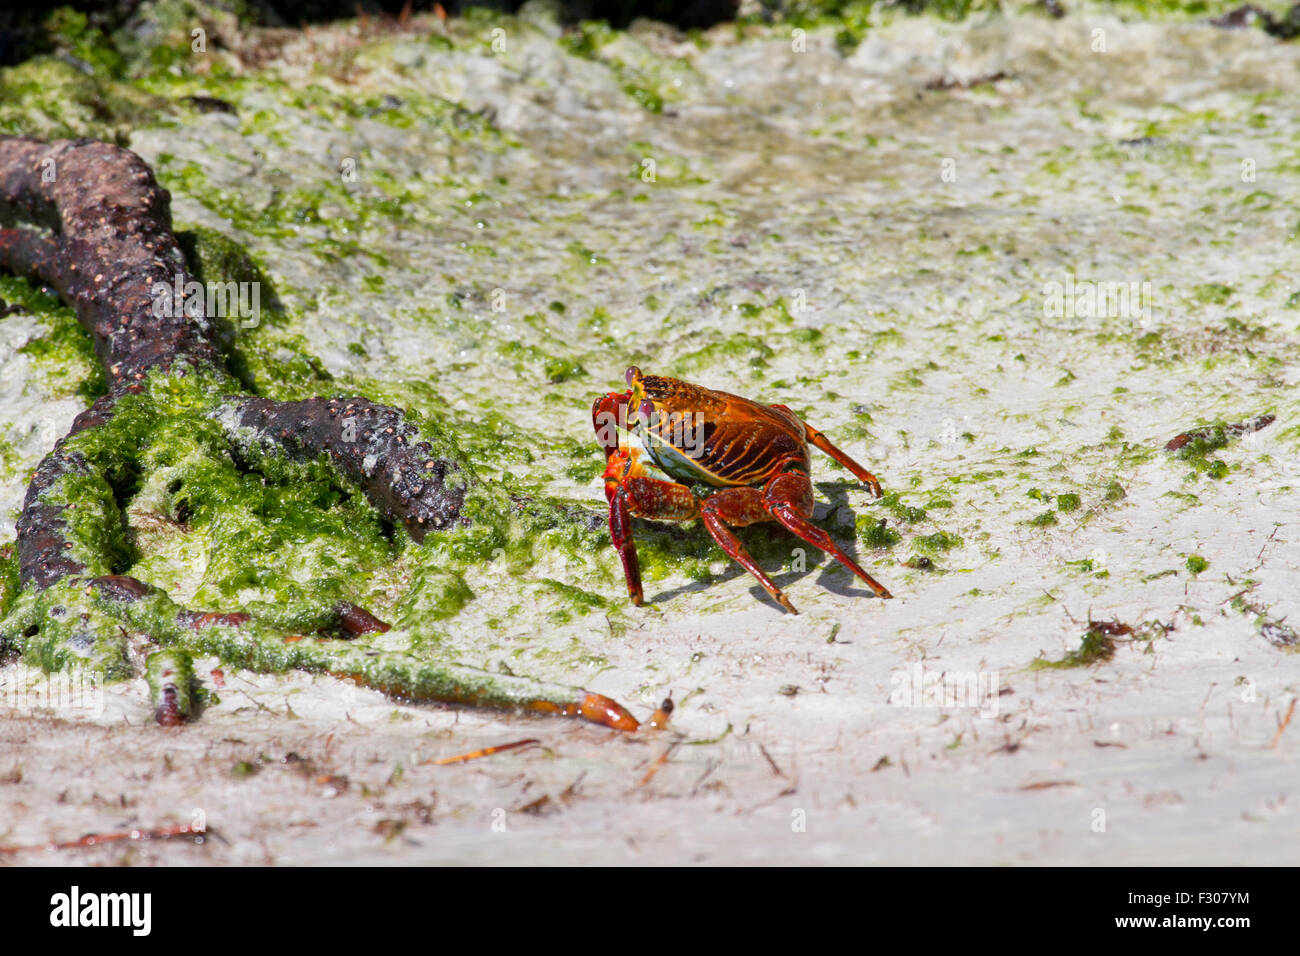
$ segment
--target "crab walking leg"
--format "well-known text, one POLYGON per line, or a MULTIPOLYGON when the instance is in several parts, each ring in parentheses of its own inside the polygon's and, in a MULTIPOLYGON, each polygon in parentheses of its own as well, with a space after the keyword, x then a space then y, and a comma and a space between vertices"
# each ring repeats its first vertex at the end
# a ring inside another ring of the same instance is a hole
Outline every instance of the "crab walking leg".
POLYGON ((695 499, 687 487, 671 482, 638 476, 616 477, 610 475, 626 474, 636 467, 624 454, 613 457, 606 473, 606 493, 610 506, 610 528, 612 541, 621 558, 631 600, 637 606, 643 605, 643 595, 636 549, 632 534, 631 516, 662 520, 688 520, 698 513, 695 499))
POLYGON ((712 537, 725 552, 753 575, 773 598, 791 613, 798 613, 784 593, 767 577, 728 526, 743 526, 772 519, 765 505, 762 490, 749 487, 735 487, 718 491, 705 500, 699 508, 702 520, 712 537))
POLYGON ((634 605, 639 606, 643 605, 643 594, 636 548, 632 535, 631 512, 629 501, 630 495, 627 488, 614 482, 606 482, 606 493, 609 503, 609 523, 612 543, 619 555, 623 568, 630 598, 634 605))
POLYGON ((892 598, 890 592, 875 580, 852 559, 840 549, 826 532, 807 520, 812 512, 813 497, 811 482, 807 476, 799 472, 789 472, 775 477, 767 484, 765 494, 766 507, 781 524, 802 539, 828 553, 864 581, 879 598, 892 598))
MULTIPOLYGON (((814 446, 846 468, 870 488, 874 496, 878 498, 882 496, 882 490, 877 478, 827 439, 824 434, 801 420, 804 428, 806 440, 814 446)), ((787 406, 777 404, 773 407, 782 409, 793 414, 787 406)))

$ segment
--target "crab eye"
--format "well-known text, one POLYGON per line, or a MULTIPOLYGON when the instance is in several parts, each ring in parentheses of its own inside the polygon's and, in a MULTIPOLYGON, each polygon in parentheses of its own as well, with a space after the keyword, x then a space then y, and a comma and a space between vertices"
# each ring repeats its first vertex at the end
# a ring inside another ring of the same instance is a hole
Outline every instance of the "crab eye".
POLYGON ((635 381, 641 378, 641 372, 639 368, 634 366, 628 368, 625 374, 625 381, 628 386, 632 386, 635 381))
POLYGON ((648 399, 644 399, 640 404, 638 408, 638 414, 643 423, 648 426, 654 421, 655 409, 653 402, 648 399))

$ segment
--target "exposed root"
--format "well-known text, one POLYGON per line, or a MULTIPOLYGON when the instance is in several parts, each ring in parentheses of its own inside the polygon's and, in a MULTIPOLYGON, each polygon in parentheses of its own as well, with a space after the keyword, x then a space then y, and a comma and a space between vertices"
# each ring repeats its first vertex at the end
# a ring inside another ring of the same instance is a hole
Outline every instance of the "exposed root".
POLYGON ((354 646, 354 637, 389 631, 391 626, 350 601, 330 602, 299 626, 320 636, 285 632, 252 613, 180 608, 158 589, 124 573, 135 563, 122 511, 136 489, 143 451, 167 417, 151 399, 154 390, 187 379, 199 414, 221 425, 232 460, 255 469, 271 458, 331 467, 341 482, 358 487, 387 521, 404 526, 418 543, 430 531, 469 523, 463 509, 473 476, 459 462, 438 456, 403 411, 355 396, 283 402, 244 395, 225 365, 219 334, 197 297, 184 290, 194 281, 170 224, 170 194, 158 185, 146 163, 128 150, 88 139, 45 143, 30 138, 0 136, 0 268, 50 284, 92 335, 110 390, 79 416, 34 472, 16 528, 21 594, 0 626, 0 644, 50 669, 71 665, 89 666, 112 678, 133 674, 126 635, 141 632, 161 648, 147 665, 159 724, 176 725, 192 717, 190 652, 209 654, 251 670, 301 669, 345 678, 408 699, 521 709, 578 717, 627 731, 637 729, 637 720, 614 701, 586 690, 354 646))
POLYGON ((237 458, 246 461, 265 453, 280 454, 297 461, 312 462, 325 454, 344 477, 361 487, 387 519, 405 524, 414 539, 421 542, 429 529, 444 529, 459 519, 465 490, 458 464, 437 458, 400 410, 358 398, 317 398, 296 402, 276 402, 259 398, 232 398, 213 413, 226 430, 237 458))

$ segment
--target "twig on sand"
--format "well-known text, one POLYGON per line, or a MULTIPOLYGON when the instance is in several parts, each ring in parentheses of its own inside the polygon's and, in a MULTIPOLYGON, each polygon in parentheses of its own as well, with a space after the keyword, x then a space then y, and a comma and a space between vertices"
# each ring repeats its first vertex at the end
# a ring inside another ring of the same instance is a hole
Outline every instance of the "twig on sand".
POLYGON ((1283 733, 1287 728, 1293 717, 1297 707, 1297 702, 1300 698, 1293 698, 1284 717, 1279 724, 1278 728, 1269 749, 1276 749, 1283 733))
POLYGON ((638 785, 643 786, 649 783, 681 743, 679 739, 669 745, 652 764, 638 785))
POLYGON ((210 828, 188 824, 181 824, 144 830, 136 829, 118 832, 88 834, 76 840, 71 841, 29 845, 7 846, 0 845, 0 854, 15 854, 28 851, 42 851, 87 848, 117 842, 130 841, 166 840, 188 836, 196 845, 204 844, 207 834, 217 835, 210 828))
POLYGON ((538 744, 540 740, 534 737, 505 744, 486 747, 459 755, 427 761, 425 763, 439 766, 463 763, 500 753, 538 744))
POLYGON ((761 753, 768 763, 775 774, 780 777, 785 778, 786 776, 768 752, 763 744, 760 742, 758 746, 761 753))

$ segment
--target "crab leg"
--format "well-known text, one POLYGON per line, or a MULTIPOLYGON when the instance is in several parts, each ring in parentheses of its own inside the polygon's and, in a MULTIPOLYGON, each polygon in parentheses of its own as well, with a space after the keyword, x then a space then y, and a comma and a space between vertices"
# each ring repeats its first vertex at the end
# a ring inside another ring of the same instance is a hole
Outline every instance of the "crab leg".
POLYGON ((777 585, 767 577, 727 525, 743 526, 772 519, 765 504, 762 490, 750 487, 735 487, 718 491, 705 500, 700 507, 701 518, 707 529, 717 543, 729 556, 752 574, 775 600, 792 613, 799 613, 777 585))
POLYGON ((676 483, 635 475, 636 461, 625 452, 616 450, 610 456, 605 475, 605 490, 609 505, 609 522, 612 542, 620 557, 624 570, 630 597, 634 605, 643 605, 643 595, 635 543, 632 536, 632 516, 661 520, 686 520, 697 515, 697 504, 689 489, 676 483))
MULTIPOLYGON (((882 490, 876 477, 834 445, 819 431, 800 419, 805 431, 806 440, 814 446, 846 468, 870 488, 874 496, 878 498, 882 496, 882 490)), ((785 405, 775 405, 771 407, 782 409, 794 416, 792 411, 785 405)))
POLYGON ((813 497, 811 483, 807 475, 794 471, 779 475, 768 482, 764 496, 767 509, 784 527, 804 540, 828 553, 864 581, 879 598, 892 598, 890 592, 875 580, 852 559, 839 548, 825 531, 810 522, 808 518, 812 511, 813 497))
POLYGON ((609 503, 609 523, 612 542, 621 560, 631 601, 635 606, 643 605, 643 593, 636 549, 632 534, 630 495, 626 487, 613 482, 606 482, 606 493, 609 503))

